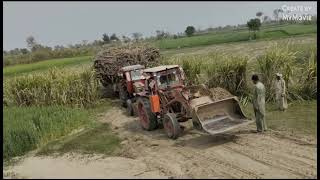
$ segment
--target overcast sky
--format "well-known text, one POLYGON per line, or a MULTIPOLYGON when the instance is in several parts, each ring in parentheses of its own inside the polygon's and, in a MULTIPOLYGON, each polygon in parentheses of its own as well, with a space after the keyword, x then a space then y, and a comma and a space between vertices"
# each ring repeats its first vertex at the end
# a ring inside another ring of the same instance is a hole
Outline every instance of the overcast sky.
POLYGON ((146 36, 155 35, 155 30, 164 30, 172 33, 183 32, 186 26, 191 25, 197 28, 205 29, 203 28, 231 25, 244 24, 251 18, 255 17, 256 12, 261 11, 266 15, 271 16, 274 9, 283 7, 281 5, 296 6, 310 6, 313 8, 307 13, 316 14, 317 5, 316 2, 277 2, 3 2, 4 15, 3 19, 4 35, 3 46, 6 51, 15 48, 22 48, 26 47, 26 37, 31 35, 35 37, 36 41, 44 45, 52 46, 78 43, 84 40, 92 41, 101 38, 103 33, 131 36, 132 32, 141 32, 146 36))

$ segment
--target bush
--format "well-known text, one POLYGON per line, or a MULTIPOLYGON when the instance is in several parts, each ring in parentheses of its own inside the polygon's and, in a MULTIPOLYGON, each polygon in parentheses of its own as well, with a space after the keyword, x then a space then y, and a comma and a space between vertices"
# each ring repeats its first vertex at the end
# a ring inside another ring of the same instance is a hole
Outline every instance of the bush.
POLYGON ((48 72, 44 73, 38 73, 15 77, 8 79, 4 82, 4 100, 7 105, 27 106, 36 105, 34 106, 53 105, 64 105, 76 107, 85 107, 92 106, 99 99, 99 95, 98 90, 99 84, 93 73, 92 69, 79 71, 77 72, 65 70, 58 70, 55 68, 51 68, 48 72))
POLYGON ((226 89, 234 95, 240 96, 240 100, 246 102, 251 100, 252 88, 248 88, 248 82, 251 82, 251 79, 247 77, 248 73, 248 68, 250 68, 250 75, 255 71, 258 73, 261 80, 264 84, 266 88, 266 101, 275 101, 275 95, 274 84, 276 72, 282 73, 287 86, 287 90, 288 100, 304 100, 315 99, 317 96, 317 50, 314 46, 307 45, 297 46, 299 45, 289 43, 281 46, 275 45, 270 47, 265 53, 258 57, 256 63, 254 61, 252 67, 247 65, 248 57, 232 56, 226 54, 210 53, 206 55, 192 55, 174 56, 168 59, 162 60, 162 64, 176 64, 181 65, 185 72, 188 84, 198 84, 203 83, 210 87, 221 87, 226 89), (305 47, 299 49, 296 47, 305 47))
POLYGON ((247 62, 248 58, 244 57, 228 56, 224 54, 211 53, 207 55, 200 55, 186 56, 174 57, 168 60, 163 61, 164 64, 177 64, 181 65, 185 72, 187 79, 188 84, 206 84, 209 88, 220 87, 227 89, 230 92, 235 95, 242 96, 246 96, 248 88, 247 85, 246 80, 247 62))
POLYGON ((16 156, 22 155, 26 152, 32 150, 53 140, 69 133, 74 129, 88 123, 89 116, 88 112, 79 109, 75 109, 58 106, 50 106, 48 107, 6 107, 3 109, 4 115, 4 121, 3 152, 3 159, 7 159, 16 156))
POLYGON ((206 72, 209 80, 208 85, 210 87, 221 87, 226 89, 233 94, 239 96, 247 96, 248 94, 248 89, 246 81, 246 77, 247 65, 248 58, 246 57, 228 56, 223 56, 224 60, 219 64, 211 64, 207 66, 206 72))
POLYGON ((316 74, 317 69, 316 64, 316 58, 317 54, 316 49, 312 48, 306 48, 298 50, 293 44, 287 44, 280 47, 276 45, 268 49, 264 55, 258 57, 258 70, 261 74, 262 80, 266 88, 266 95, 267 101, 275 101, 275 92, 274 87, 275 77, 275 73, 279 72, 283 74, 283 77, 286 83, 288 99, 291 100, 299 100, 312 99, 316 98, 317 75, 316 74))
POLYGON ((292 77, 293 72, 295 65, 294 67, 294 62, 296 58, 296 52, 293 52, 289 50, 289 48, 288 44, 285 46, 280 47, 276 44, 277 45, 273 46, 267 50, 265 54, 260 56, 257 58, 258 66, 258 70, 260 73, 261 80, 265 86, 266 88, 266 101, 271 101, 275 100, 275 91, 274 87, 275 79, 275 74, 279 72, 283 74, 283 79, 284 79, 286 83, 287 89, 288 91, 288 85, 289 81, 292 77))
POLYGON ((306 100, 316 99, 317 97, 317 51, 315 50, 316 51, 311 51, 310 56, 308 54, 308 61, 304 63, 301 69, 302 71, 303 72, 299 73, 299 77, 297 83, 293 86, 293 90, 290 92, 289 90, 289 92, 291 99, 306 100))

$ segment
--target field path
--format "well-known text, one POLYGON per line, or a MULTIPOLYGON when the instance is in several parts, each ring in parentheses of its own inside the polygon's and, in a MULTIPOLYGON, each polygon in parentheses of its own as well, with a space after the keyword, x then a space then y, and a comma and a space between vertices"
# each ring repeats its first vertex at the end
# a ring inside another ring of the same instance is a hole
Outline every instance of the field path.
POLYGON ((146 131, 142 130, 139 124, 138 118, 125 116, 125 109, 118 107, 115 102, 114 107, 100 117, 101 122, 110 123, 115 132, 123 139, 121 157, 104 157, 96 155, 90 157, 78 154, 69 154, 58 157, 27 157, 20 163, 11 168, 6 172, 7 176, 17 175, 15 177, 38 178, 313 178, 317 178, 317 148, 315 143, 285 137, 273 132, 268 132, 265 134, 256 134, 251 132, 254 128, 253 124, 245 129, 237 130, 223 135, 213 136, 201 133, 193 129, 190 121, 185 123, 186 128, 183 134, 176 140, 171 140, 166 137, 163 129, 159 129, 154 131, 146 131))

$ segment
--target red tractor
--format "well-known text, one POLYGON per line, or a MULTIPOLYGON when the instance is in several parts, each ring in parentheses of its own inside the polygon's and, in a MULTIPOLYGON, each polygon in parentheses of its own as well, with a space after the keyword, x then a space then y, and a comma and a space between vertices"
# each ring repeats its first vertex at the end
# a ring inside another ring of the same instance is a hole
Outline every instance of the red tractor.
POLYGON ((235 97, 228 98, 214 102, 210 97, 210 90, 204 86, 199 86, 185 87, 185 78, 183 69, 177 65, 166 65, 145 69, 143 70, 145 78, 144 86, 135 95, 134 100, 142 128, 149 131, 157 128, 162 124, 169 138, 176 139, 179 135, 182 129, 179 123, 187 121, 191 119, 195 128, 213 134, 224 132, 246 124, 251 123, 244 115, 239 105, 238 99, 235 97))
POLYGON ((121 101, 122 106, 127 108, 127 111, 130 116, 134 115, 134 112, 132 104, 132 99, 134 98, 136 91, 140 92, 144 85, 145 78, 143 75, 143 71, 144 67, 145 66, 137 64, 139 65, 134 65, 122 67, 119 71, 118 73, 119 81, 117 84, 114 84, 114 92, 119 95, 119 97, 121 101))

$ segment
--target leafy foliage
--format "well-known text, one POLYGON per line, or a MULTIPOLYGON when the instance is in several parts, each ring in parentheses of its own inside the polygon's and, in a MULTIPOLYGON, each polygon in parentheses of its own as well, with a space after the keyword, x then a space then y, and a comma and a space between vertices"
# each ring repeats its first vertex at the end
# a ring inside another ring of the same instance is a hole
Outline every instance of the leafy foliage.
POLYGON ((249 29, 249 31, 253 31, 254 33, 254 39, 256 39, 256 31, 259 31, 261 24, 261 22, 259 18, 254 18, 256 19, 251 19, 251 20, 247 22, 247 25, 249 29))
POLYGON ((186 35, 188 36, 192 36, 195 32, 196 31, 194 27, 192 26, 188 26, 185 31, 186 35))

